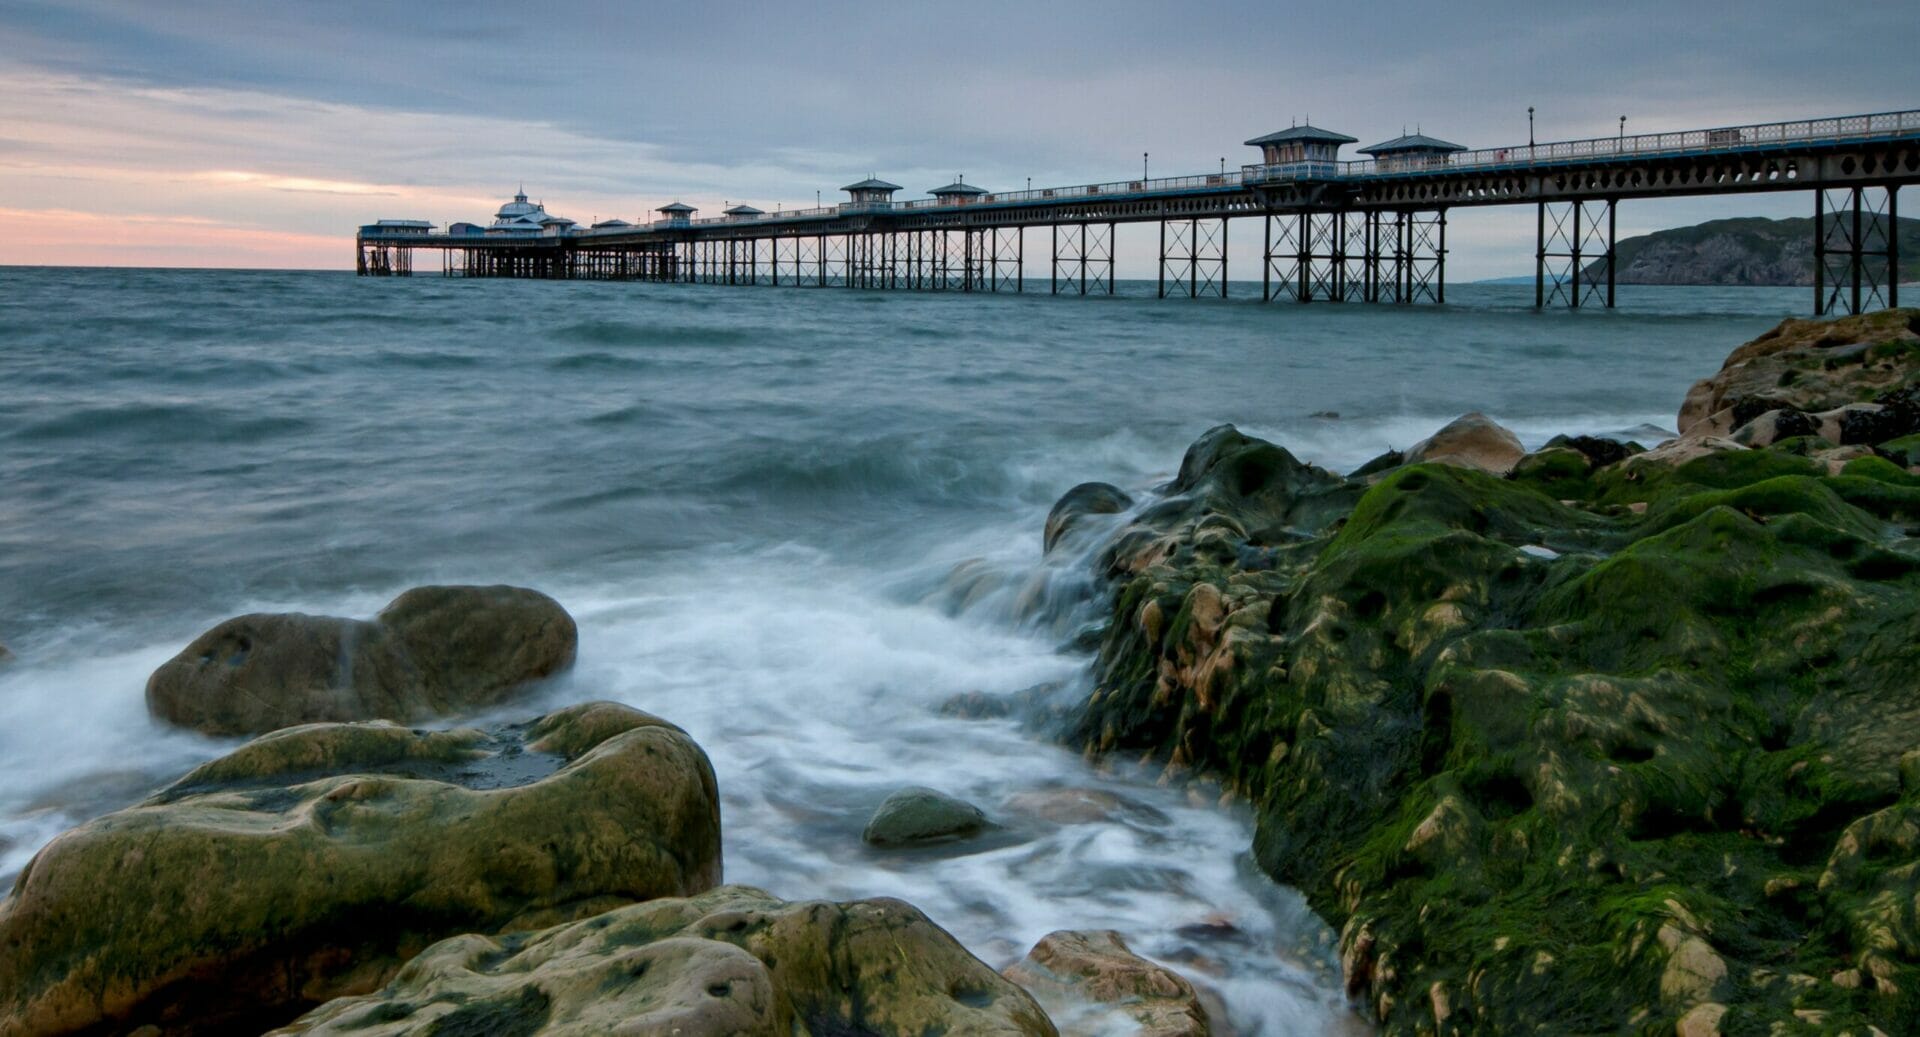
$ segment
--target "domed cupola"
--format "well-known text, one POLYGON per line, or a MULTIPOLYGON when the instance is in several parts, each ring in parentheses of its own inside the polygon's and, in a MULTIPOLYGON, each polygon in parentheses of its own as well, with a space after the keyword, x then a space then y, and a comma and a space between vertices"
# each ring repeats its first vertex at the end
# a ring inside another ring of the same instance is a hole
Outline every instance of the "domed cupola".
POLYGON ((524 216, 531 216, 545 211, 541 205, 529 202, 523 188, 513 196, 512 202, 504 203, 496 214, 496 223, 508 223, 524 216))

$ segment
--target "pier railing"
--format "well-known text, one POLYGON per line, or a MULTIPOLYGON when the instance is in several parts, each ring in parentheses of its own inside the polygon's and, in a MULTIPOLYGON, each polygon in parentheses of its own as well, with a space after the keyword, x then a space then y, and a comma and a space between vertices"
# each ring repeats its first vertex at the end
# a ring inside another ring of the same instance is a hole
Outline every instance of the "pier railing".
POLYGON ((1560 162, 1620 158, 1660 157, 1701 152, 1759 148, 1789 144, 1805 144, 1920 133, 1920 109, 1884 113, 1693 130, 1590 138, 1581 140, 1480 149, 1455 153, 1425 165, 1409 166, 1402 160, 1364 160, 1314 164, 1325 168, 1304 170, 1305 163, 1243 166, 1242 172, 1248 183, 1269 183, 1311 178, 1403 176, 1413 173, 1447 173, 1487 167, 1526 167, 1560 162))

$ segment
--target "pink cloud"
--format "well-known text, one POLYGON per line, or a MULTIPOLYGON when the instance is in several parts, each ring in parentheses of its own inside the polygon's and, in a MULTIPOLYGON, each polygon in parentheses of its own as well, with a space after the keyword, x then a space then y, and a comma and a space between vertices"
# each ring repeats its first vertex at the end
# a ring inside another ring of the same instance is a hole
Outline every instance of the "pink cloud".
POLYGON ((335 236, 274 231, 192 216, 99 213, 64 209, 0 209, 0 220, 9 230, 0 240, 0 265, 201 266, 302 269, 344 269, 352 264, 352 238, 348 235, 335 236))

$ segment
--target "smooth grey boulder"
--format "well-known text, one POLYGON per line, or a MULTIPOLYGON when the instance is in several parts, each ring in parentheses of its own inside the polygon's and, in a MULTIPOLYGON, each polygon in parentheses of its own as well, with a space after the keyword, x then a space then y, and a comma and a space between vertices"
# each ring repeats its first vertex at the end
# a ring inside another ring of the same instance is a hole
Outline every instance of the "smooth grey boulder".
POLYGON ((979 833, 989 824, 984 814, 972 804, 929 788, 911 787, 894 792, 881 804, 865 827, 862 840, 874 846, 891 847, 965 838, 979 833))

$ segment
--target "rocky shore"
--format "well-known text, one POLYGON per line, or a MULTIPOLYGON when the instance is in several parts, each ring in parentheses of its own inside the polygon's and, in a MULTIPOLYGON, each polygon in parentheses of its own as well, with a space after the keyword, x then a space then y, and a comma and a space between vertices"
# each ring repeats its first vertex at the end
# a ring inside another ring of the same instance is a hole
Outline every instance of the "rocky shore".
MULTIPOLYGON (((1002 975, 909 904, 890 899, 791 902, 723 880, 719 790, 705 751, 671 722, 613 702, 585 702, 521 722, 420 731, 393 722, 482 714, 526 697, 574 661, 576 627, 557 601, 522 587, 418 587, 369 621, 290 614, 238 616, 213 628, 152 674, 146 702, 156 721, 218 734, 267 731, 135 803, 58 836, 32 859, 0 906, 0 1037, 52 1034, 212 1035, 217 1034, 648 1035, 949 1034, 961 1037, 1095 1035, 1116 1025, 1154 1037, 1225 1034, 1190 982, 1134 954, 1116 933, 1057 931, 1002 975)), ((863 837, 876 847, 926 847, 973 838, 994 826, 978 808, 932 789, 909 786, 880 804, 863 837)))
MULTIPOLYGON (((1902 310, 1828 322, 1791 321, 1739 350, 1688 394, 1676 439, 1654 446, 1564 436, 1534 453, 1478 414, 1342 477, 1224 425, 1192 444, 1176 478, 1091 551, 1111 601, 1091 696, 1068 715, 1070 739, 1092 753, 1147 754, 1173 778, 1204 773, 1254 804, 1258 862, 1338 927, 1347 989, 1386 1033, 1904 1033, 1920 1014, 1920 574, 1920 311, 1902 310)), ((1076 510, 1112 510, 1117 491, 1077 487, 1047 522, 1070 540, 1076 510)))
MULTIPOLYGON (((1224 425, 1192 444, 1172 481, 1146 494, 1086 483, 1060 498, 1041 535, 1053 562, 1086 557, 1095 570, 1020 596, 1028 612, 1069 614, 1067 642, 1098 648, 1088 693, 1063 683, 949 701, 951 716, 1044 719, 1089 753, 1152 761, 1172 781, 1252 804, 1257 863, 1335 925, 1347 990, 1385 1033, 1909 1033, 1920 1011, 1920 441, 1920 310, 1791 322, 1740 348, 1688 393, 1672 441, 1648 445, 1572 435, 1535 449, 1479 413, 1341 476, 1224 425), (1079 627, 1090 599, 1104 620, 1079 627)), ((0 1034, 673 1034, 1228 1037, 1233 1029, 1198 956, 1191 976, 1137 955, 1118 932, 1061 929, 997 972, 910 904, 891 899, 790 901, 724 880, 719 787, 705 751, 670 721, 611 701, 533 707, 578 653, 576 625, 558 601, 523 587, 418 587, 369 620, 287 614, 240 616, 215 626, 151 674, 146 701, 156 722, 250 741, 44 846, 0 901, 0 1034)), ((1088 788, 1024 792, 988 810, 917 784, 888 795, 845 851, 914 856, 1023 838, 1021 817, 1068 823, 1121 808, 1088 788)), ((954 593, 982 593, 983 571, 961 566, 954 593)))

